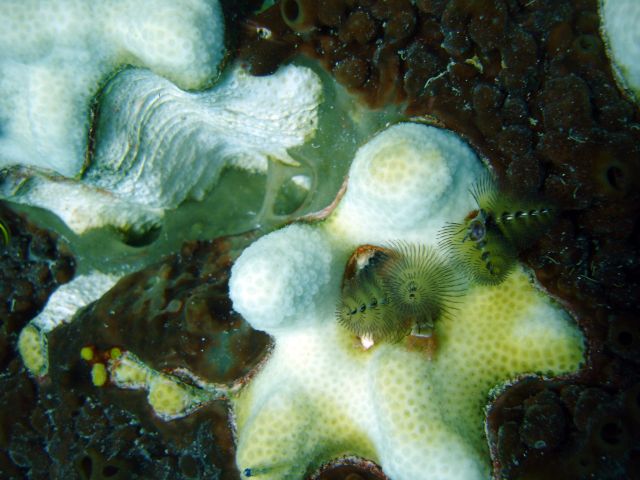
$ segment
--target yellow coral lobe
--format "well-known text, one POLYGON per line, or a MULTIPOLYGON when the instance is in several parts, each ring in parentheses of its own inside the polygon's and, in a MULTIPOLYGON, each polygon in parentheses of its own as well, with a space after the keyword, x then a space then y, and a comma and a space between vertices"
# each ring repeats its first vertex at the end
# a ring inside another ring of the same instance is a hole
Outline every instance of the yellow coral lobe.
POLYGON ((186 411, 190 403, 190 397, 188 391, 176 382, 162 376, 159 376, 151 382, 148 397, 148 402, 157 414, 161 417, 165 417, 169 418, 181 415, 186 411))
POLYGON ((151 370, 139 361, 134 355, 128 353, 126 354, 121 354, 119 358, 112 363, 111 372, 113 381, 120 387, 129 388, 146 388, 152 375, 151 370))
POLYGON ((115 347, 110 350, 110 355, 111 359, 115 359, 119 358, 122 354, 121 348, 115 347))
POLYGON ((25 366, 32 375, 37 376, 41 376, 46 374, 48 369, 47 350, 46 339, 37 328, 32 325, 29 325, 21 331, 18 341, 18 350, 25 366))
POLYGON ((437 329, 441 349, 434 361, 436 371, 447 376, 433 379, 438 384, 444 397, 451 400, 445 404, 453 419, 467 417, 470 422, 481 425, 483 420, 482 409, 488 399, 473 394, 479 391, 487 392, 495 386, 524 372, 553 376, 576 371, 584 360, 584 339, 567 313, 533 286, 527 274, 520 268, 516 268, 500 286, 476 286, 464 297, 454 318, 443 320, 437 329))
POLYGON ((91 372, 92 383, 98 387, 102 387, 106 383, 108 378, 108 374, 105 365, 102 363, 97 363, 93 365, 91 372))
POLYGON ((80 355, 82 359, 86 361, 90 361, 93 359, 94 355, 93 348, 89 347, 83 347, 80 352, 80 355))

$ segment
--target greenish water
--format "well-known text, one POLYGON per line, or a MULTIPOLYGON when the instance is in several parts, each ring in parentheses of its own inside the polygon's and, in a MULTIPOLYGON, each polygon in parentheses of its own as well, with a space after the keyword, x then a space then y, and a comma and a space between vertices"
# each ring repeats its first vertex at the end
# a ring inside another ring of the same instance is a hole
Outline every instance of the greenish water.
POLYGON ((78 273, 85 273, 95 269, 111 273, 129 273, 155 262, 163 256, 179 249, 183 242, 189 240, 205 240, 257 229, 263 235, 302 215, 320 210, 330 204, 343 182, 356 150, 379 130, 402 119, 395 107, 373 112, 359 105, 354 99, 313 61, 301 59, 293 63, 310 67, 321 77, 324 88, 324 97, 319 112, 319 126, 315 137, 302 146, 289 150, 290 156, 300 163, 299 167, 288 166, 276 161, 271 161, 266 175, 230 168, 223 172, 218 183, 202 201, 187 200, 176 209, 166 211, 161 228, 141 238, 124 238, 122 233, 112 228, 96 229, 77 236, 57 217, 46 210, 14 204, 17 210, 24 212, 35 222, 58 233, 66 240, 78 261, 78 273))

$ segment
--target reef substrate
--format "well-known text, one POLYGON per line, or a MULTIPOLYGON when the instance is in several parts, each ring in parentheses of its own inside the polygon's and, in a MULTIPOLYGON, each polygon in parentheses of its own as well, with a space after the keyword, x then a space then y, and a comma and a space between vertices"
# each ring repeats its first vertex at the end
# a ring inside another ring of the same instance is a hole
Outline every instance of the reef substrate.
POLYGON ((228 271, 233 258, 252 237, 243 236, 207 242, 191 242, 159 263, 125 277, 101 299, 85 308, 73 322, 57 327, 48 337, 49 373, 34 384, 17 358, 12 357, 0 379, 3 393, 0 406, 1 445, 0 470, 8 479, 27 475, 31 478, 210 478, 233 479, 240 476, 235 467, 234 441, 229 421, 229 410, 224 400, 210 402, 188 416, 167 422, 158 417, 149 405, 142 390, 123 390, 110 381, 98 388, 92 380, 92 368, 96 363, 80 356, 83 348, 90 348, 97 363, 108 351, 132 352, 150 367, 166 372, 190 371, 193 378, 180 377, 180 381, 199 389, 194 379, 231 385, 243 382, 268 352, 271 342, 267 335, 250 329, 238 314, 231 311, 227 293, 228 271))
MULTIPOLYGON (((547 465, 558 462, 565 478, 633 478, 640 475, 640 394, 640 306, 640 229, 639 214, 640 111, 617 87, 601 35, 596 0, 504 0, 485 1, 445 0, 319 0, 322 11, 304 31, 295 31, 284 21, 278 4, 253 17, 247 13, 261 1, 231 8, 232 1, 222 2, 233 31, 238 54, 254 74, 268 74, 297 53, 318 59, 343 86, 374 108, 397 103, 415 120, 444 126, 463 136, 485 157, 501 181, 523 192, 542 192, 563 210, 558 222, 520 258, 533 268, 540 283, 573 311, 588 340, 588 367, 576 379, 548 381, 526 380, 501 392, 489 411, 488 428, 496 477, 506 479, 548 474, 547 465)), ((60 347, 53 374, 59 382, 37 382, 27 376, 13 350, 18 330, 41 308, 53 288, 72 279, 75 263, 52 232, 45 232, 0 205, 1 220, 8 226, 13 240, 2 252, 0 363, 0 471, 7 478, 132 478, 195 478, 208 477, 237 478, 226 408, 220 402, 167 425, 154 418, 141 391, 124 391, 111 386, 97 388, 90 383, 89 365, 81 361, 76 349, 87 344, 170 351, 175 345, 145 345, 142 323, 130 338, 122 328, 100 329, 86 312, 87 330, 64 326, 78 338, 51 340, 60 347)), ((170 328, 201 328, 185 314, 187 298, 197 300, 191 311, 209 311, 193 284, 198 275, 187 274, 189 286, 165 292, 168 307, 177 291, 182 303, 170 328)), ((158 367, 187 365, 197 371, 200 357, 149 355, 144 358, 158 367)), ((169 273, 184 259, 213 247, 191 245, 167 263, 169 273)), ((172 315, 155 311, 156 328, 172 315)), ((143 273, 121 284, 141 286, 143 273)), ((219 298, 219 312, 228 307, 228 301, 219 298)), ((195 342, 196 335, 185 335, 185 345, 195 342)), ((148 314, 151 306, 142 302, 139 311, 148 314)), ((220 293, 223 282, 208 287, 220 293)))

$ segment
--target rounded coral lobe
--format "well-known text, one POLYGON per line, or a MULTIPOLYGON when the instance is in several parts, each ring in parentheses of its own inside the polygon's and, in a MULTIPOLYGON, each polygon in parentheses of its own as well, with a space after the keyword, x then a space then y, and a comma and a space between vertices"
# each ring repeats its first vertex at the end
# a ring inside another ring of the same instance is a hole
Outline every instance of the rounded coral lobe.
POLYGON ((338 286, 331 282, 334 264, 330 245, 325 236, 308 225, 292 225, 259 240, 246 249, 243 254, 233 266, 229 287, 229 293, 232 300, 234 309, 247 319, 253 328, 271 333, 292 327, 307 325, 313 317, 308 312, 317 312, 322 308, 324 299, 338 293, 331 289, 338 286), (290 244, 290 238, 295 238, 294 242, 290 244))

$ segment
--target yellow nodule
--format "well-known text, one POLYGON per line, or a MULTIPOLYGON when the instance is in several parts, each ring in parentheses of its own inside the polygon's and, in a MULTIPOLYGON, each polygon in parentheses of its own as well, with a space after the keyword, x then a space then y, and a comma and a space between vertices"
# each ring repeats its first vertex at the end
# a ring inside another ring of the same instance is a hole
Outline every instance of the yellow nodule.
POLYGON ((92 382, 95 386, 99 387, 103 386, 106 382, 108 378, 107 370, 103 363, 97 363, 93 365, 91 372, 92 382))
POLYGON ((48 369, 47 348, 46 339, 41 333, 39 329, 32 325, 27 325, 20 334, 18 341, 18 349, 24 364, 31 374, 38 376, 46 375, 48 369))
POLYGON ((122 353, 121 349, 117 347, 113 347, 110 351, 110 355, 111 359, 115 359, 119 358, 122 354, 122 353))
POLYGON ((92 360, 94 356, 94 352, 92 347, 86 346, 81 349, 80 354, 81 358, 86 361, 88 361, 92 360))

